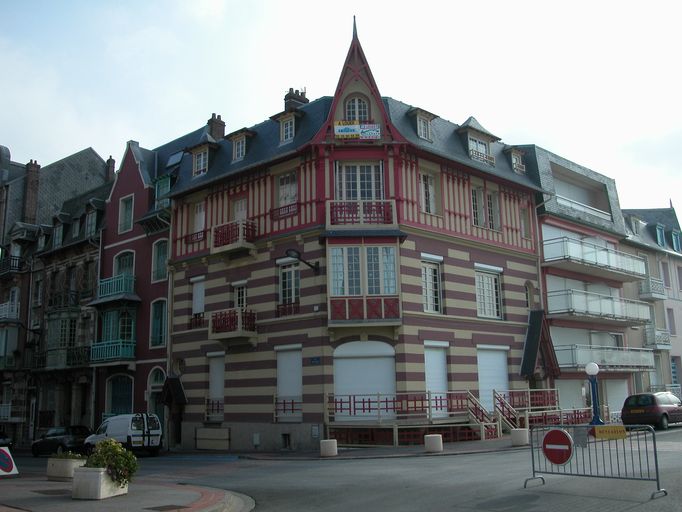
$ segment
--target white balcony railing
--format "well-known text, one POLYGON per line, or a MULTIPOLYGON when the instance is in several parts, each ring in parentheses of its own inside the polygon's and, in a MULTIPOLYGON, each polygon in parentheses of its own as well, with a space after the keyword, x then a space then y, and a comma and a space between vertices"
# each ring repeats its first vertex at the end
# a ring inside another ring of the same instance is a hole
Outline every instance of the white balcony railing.
POLYGON ((671 342, 670 332, 665 329, 659 329, 652 325, 648 325, 645 330, 645 345, 658 348, 670 348, 671 342))
POLYGON ((569 289, 547 292, 548 315, 555 315, 567 314, 567 315, 595 317, 625 322, 644 323, 650 321, 650 305, 644 302, 625 299, 579 290, 569 289))
POLYGON ((653 350, 644 348, 615 347, 609 346, 579 345, 560 345, 554 347, 559 367, 566 368, 583 368, 588 362, 595 362, 603 369, 616 370, 620 369, 639 370, 651 370, 655 369, 653 350))
POLYGON ((662 279, 652 277, 648 277, 639 283, 639 294, 641 298, 665 299, 667 295, 666 294, 664 283, 662 279))
POLYGON ((566 206, 574 210, 592 215, 605 220, 611 221, 613 216, 609 213, 566 197, 557 195, 556 198, 558 204, 561 205, 566 206))
POLYGON ((20 306, 19 302, 14 301, 11 301, 0 304, 0 319, 18 319, 19 317, 20 306))
POLYGON ((643 258, 614 250, 588 242, 567 237, 561 237, 545 241, 543 245, 545 262, 549 262, 561 260, 572 260, 588 265, 603 267, 612 271, 630 274, 644 278, 646 274, 645 262, 643 258))

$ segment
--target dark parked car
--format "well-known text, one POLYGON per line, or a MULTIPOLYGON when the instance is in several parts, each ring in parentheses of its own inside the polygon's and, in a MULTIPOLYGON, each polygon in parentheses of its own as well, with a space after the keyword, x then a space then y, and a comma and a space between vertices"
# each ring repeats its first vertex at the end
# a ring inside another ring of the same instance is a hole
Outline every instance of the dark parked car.
POLYGON ((84 452, 84 440, 93 432, 86 426, 75 425, 66 427, 55 427, 51 428, 39 439, 33 442, 31 450, 34 457, 43 454, 60 453, 64 451, 80 452, 84 452))
POLYGON ((13 447, 13 443, 11 438, 4 433, 6 432, 0 432, 0 447, 6 447, 10 449, 10 451, 13 447))
POLYGON ((654 393, 644 393, 631 395, 625 401, 621 413, 621 417, 623 424, 627 425, 638 424, 643 424, 654 425, 661 429, 666 429, 669 423, 673 423, 682 422, 682 400, 670 392, 658 392, 654 393))

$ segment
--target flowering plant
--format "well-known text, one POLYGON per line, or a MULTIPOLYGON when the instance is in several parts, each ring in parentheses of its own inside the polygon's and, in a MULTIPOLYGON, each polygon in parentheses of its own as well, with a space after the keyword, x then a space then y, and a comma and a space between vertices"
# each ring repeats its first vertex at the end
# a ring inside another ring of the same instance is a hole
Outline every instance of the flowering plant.
POLYGON ((82 454, 70 451, 61 451, 63 452, 58 452, 51 455, 50 454, 50 458, 63 459, 85 459, 86 457, 82 454))
POLYGON ((97 444, 87 460, 85 467, 96 468, 106 468, 107 474, 121 487, 127 485, 138 468, 138 463, 134 454, 130 451, 125 449, 120 443, 113 439, 105 439, 97 444))

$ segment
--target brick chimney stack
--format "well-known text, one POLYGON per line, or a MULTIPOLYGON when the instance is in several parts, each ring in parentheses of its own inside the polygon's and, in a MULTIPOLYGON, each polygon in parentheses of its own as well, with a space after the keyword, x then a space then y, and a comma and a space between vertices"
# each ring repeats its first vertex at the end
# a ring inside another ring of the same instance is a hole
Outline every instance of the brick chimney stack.
POLYGON ((304 90, 301 91, 290 88, 284 98, 285 106, 285 111, 289 112, 294 110, 303 105, 309 103, 309 101, 306 97, 306 91, 304 90))
POLYGON ((105 177, 106 181, 111 181, 114 179, 115 171, 115 161, 112 157, 111 155, 110 155, 106 162, 107 169, 106 170, 106 175, 105 177))
POLYGON ((24 198, 24 202, 23 221, 30 224, 35 224, 38 202, 39 177, 40 165, 34 160, 30 160, 28 164, 26 164, 26 180, 24 198))
POLYGON ((222 120, 220 115, 213 113, 211 118, 207 122, 209 133, 214 140, 218 141, 225 137, 225 122, 222 120))

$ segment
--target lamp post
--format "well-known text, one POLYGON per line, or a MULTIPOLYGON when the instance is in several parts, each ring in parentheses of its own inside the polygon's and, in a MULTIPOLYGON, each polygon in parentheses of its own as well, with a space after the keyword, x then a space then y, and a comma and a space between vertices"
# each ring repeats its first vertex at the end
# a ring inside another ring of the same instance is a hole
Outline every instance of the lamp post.
POLYGON ((316 263, 311 263, 302 258, 299 250, 293 249, 287 249, 285 252, 286 256, 297 260, 303 263, 309 267, 317 274, 319 274, 320 269, 319 265, 319 261, 314 262, 316 263))
POLYGON ((593 417, 589 425, 604 425, 604 421, 601 419, 600 414, 599 399, 597 381, 597 375, 599 372, 599 366, 593 362, 585 364, 585 371, 587 374, 590 382, 592 401, 593 417))

